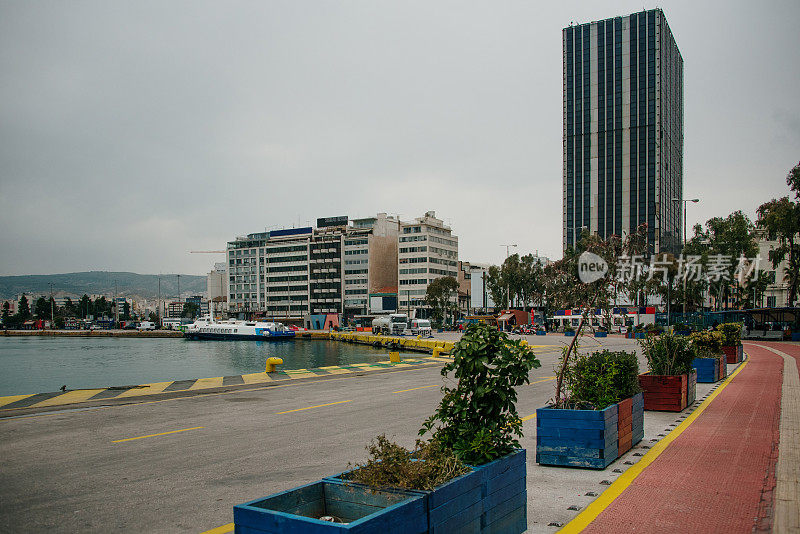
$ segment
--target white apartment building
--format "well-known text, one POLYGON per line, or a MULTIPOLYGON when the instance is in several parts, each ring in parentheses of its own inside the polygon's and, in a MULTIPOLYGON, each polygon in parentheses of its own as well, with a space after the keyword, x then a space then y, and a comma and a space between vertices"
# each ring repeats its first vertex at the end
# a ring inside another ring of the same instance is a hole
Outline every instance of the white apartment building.
POLYGON ((215 312, 226 311, 227 307, 228 292, 227 287, 228 280, 227 269, 227 263, 223 262, 217 262, 207 276, 207 294, 209 302, 214 302, 214 308, 215 312))
POLYGON ((426 309, 425 297, 428 284, 437 278, 448 276, 458 279, 458 239, 441 219, 436 218, 435 211, 427 211, 423 217, 418 218, 413 222, 400 223, 400 234, 398 238, 398 301, 400 310, 407 310, 413 313, 426 309))
POLYGON ((785 307, 790 306, 788 301, 789 297, 789 285, 786 280, 786 276, 788 265, 788 253, 783 261, 774 268, 769 258, 769 252, 779 247, 779 243, 768 239, 766 231, 762 229, 756 229, 756 238, 759 251, 760 263, 758 267, 763 271, 768 278, 769 282, 763 295, 759 295, 755 303, 755 307, 785 307))

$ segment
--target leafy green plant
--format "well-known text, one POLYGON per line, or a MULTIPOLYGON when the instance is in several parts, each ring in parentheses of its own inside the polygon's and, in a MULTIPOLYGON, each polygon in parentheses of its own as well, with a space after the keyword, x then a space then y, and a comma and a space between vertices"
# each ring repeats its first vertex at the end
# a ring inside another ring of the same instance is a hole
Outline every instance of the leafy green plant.
POLYGON ((442 386, 443 397, 437 409, 424 423, 419 433, 422 437, 428 431, 445 449, 452 449, 456 456, 468 464, 477 465, 483 464, 505 455, 519 447, 518 437, 522 436, 522 424, 515 405, 517 398, 516 387, 529 382, 528 374, 531 369, 541 367, 540 363, 530 348, 517 340, 510 340, 507 335, 493 327, 482 324, 471 324, 452 350, 453 361, 443 367, 441 374, 446 377, 452 371, 457 382, 454 388, 442 386))
POLYGON ((716 331, 703 331, 690 334, 690 338, 692 345, 696 349, 702 348, 715 355, 721 353, 725 338, 722 332, 716 331))
POLYGON ((655 375, 676 375, 687 374, 691 372, 694 352, 690 341, 687 337, 669 333, 665 333, 657 337, 648 337, 639 341, 647 360, 650 372, 655 375))
POLYGON ((613 351, 605 350, 588 354, 576 353, 565 374, 565 384, 569 394, 568 400, 564 403, 565 407, 601 410, 626 398, 631 397, 640 391, 638 376, 639 372, 638 360, 635 352, 613 351))
POLYGON ((573 326, 571 324, 567 324, 564 328, 564 332, 575 332, 575 330, 573 326))
POLYGON ((716 331, 722 334, 723 337, 722 346, 737 346, 741 341, 741 333, 742 323, 723 323, 716 326, 716 331))
POLYGON ((712 358, 717 359, 725 357, 723 353, 715 352, 707 346, 694 346, 694 352, 696 358, 712 358))
POLYGON ((419 490, 431 490, 447 481, 470 471, 469 467, 459 460, 450 449, 443 447, 441 443, 434 439, 427 441, 417 440, 415 451, 410 451, 399 445, 388 440, 385 435, 379 435, 366 447, 371 457, 363 464, 355 464, 352 471, 343 476, 348 480, 365 484, 375 488, 384 488, 388 487, 419 490))

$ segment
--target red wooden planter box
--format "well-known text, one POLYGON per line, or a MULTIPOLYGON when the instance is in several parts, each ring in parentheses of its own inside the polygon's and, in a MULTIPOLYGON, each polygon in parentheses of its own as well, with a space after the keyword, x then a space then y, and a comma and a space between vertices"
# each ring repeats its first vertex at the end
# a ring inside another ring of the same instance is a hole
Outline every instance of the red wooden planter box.
POLYGON ((689 375, 651 375, 647 373, 639 375, 639 380, 643 393, 645 410, 660 411, 670 411, 679 412, 686 408, 689 404, 694 402, 696 395, 696 372, 689 375))
POLYGON ((743 361, 743 348, 742 344, 739 344, 735 346, 723 346, 722 349, 725 355, 728 364, 735 364, 743 361))

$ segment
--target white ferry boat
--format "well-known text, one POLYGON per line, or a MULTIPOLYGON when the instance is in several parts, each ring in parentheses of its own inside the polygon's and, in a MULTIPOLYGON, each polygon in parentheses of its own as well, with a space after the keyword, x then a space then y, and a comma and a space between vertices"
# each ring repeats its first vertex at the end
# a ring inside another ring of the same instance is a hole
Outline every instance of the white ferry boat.
POLYGON ((184 332, 184 336, 189 339, 200 340, 204 339, 221 340, 286 340, 295 338, 295 332, 285 327, 282 323, 272 322, 228 320, 224 321, 216 321, 209 317, 205 316, 186 326, 184 332))

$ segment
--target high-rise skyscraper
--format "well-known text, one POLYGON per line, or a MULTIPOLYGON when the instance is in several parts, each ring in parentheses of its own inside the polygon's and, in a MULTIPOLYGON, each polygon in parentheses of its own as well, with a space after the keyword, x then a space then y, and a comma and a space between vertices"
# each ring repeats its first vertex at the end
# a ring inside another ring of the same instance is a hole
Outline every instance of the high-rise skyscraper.
POLYGON ((656 9, 563 28, 563 244, 565 248, 574 245, 583 228, 604 238, 614 235, 624 236, 646 223, 650 252, 674 251, 680 247, 682 224, 681 216, 683 188, 683 60, 662 11, 656 9))

